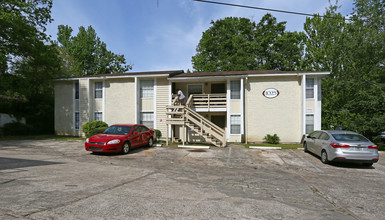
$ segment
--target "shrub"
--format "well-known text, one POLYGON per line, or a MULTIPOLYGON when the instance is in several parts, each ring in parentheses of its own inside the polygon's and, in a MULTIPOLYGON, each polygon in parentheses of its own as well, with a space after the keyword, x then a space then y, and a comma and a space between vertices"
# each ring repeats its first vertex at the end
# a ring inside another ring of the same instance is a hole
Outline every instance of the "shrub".
POLYGON ((82 130, 85 133, 86 137, 89 137, 96 134, 102 133, 108 126, 108 124, 102 121, 90 121, 83 125, 82 130))
POLYGON ((379 136, 374 136, 373 138, 373 142, 376 143, 380 143, 382 141, 381 136, 382 135, 377 135, 379 136))
POLYGON ((3 131, 4 135, 8 136, 17 135, 29 135, 33 133, 34 129, 29 125, 24 124, 19 122, 12 122, 10 123, 4 124, 3 129, 3 131))
POLYGON ((277 135, 277 134, 272 135, 268 134, 264 137, 264 139, 267 143, 274 144, 278 144, 280 140, 280 139, 277 135))
POLYGON ((158 140, 162 135, 161 131, 157 129, 153 130, 155 131, 156 139, 158 140))

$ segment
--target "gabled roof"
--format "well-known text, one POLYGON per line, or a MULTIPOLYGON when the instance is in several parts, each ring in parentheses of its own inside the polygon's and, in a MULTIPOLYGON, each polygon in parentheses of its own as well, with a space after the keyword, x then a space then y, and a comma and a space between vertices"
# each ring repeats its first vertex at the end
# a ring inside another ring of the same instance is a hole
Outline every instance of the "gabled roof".
POLYGON ((91 75, 87 76, 83 76, 67 78, 55 79, 58 80, 74 80, 84 78, 96 79, 101 78, 122 78, 141 77, 157 77, 161 76, 166 77, 172 77, 179 74, 184 73, 184 71, 182 70, 170 70, 168 71, 158 71, 138 72, 118 73, 107 74, 91 75))
POLYGON ((331 73, 329 72, 325 72, 303 71, 288 71, 268 70, 252 70, 248 71, 234 71, 212 72, 203 72, 185 73, 179 74, 169 78, 175 79, 188 78, 200 78, 221 77, 240 77, 245 76, 243 77, 250 76, 278 76, 309 75, 327 75, 331 73))
POLYGON ((152 77, 167 77, 171 80, 175 79, 176 81, 181 80, 187 78, 203 78, 208 79, 211 77, 219 78, 218 77, 224 78, 227 77, 235 77, 258 76, 285 76, 316 75, 321 76, 330 74, 330 72, 325 72, 303 71, 289 71, 267 70, 261 70, 239 71, 234 71, 212 72, 200 72, 186 73, 182 70, 171 70, 167 71, 159 71, 137 72, 122 73, 104 74, 78 77, 57 79, 58 80, 74 80, 84 78, 94 79, 117 78, 152 77))

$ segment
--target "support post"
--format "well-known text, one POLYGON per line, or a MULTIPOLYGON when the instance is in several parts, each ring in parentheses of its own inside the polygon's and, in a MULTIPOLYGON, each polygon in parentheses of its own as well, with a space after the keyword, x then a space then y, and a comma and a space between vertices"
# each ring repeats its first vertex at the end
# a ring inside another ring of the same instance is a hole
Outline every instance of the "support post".
POLYGON ((167 123, 166 128, 166 132, 167 136, 166 141, 166 146, 168 146, 169 138, 169 126, 167 123))

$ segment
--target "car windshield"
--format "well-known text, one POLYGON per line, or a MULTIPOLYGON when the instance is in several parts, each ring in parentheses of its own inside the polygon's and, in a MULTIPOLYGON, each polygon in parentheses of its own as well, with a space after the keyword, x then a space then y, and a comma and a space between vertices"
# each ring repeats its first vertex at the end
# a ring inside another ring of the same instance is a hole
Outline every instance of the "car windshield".
POLYGON ((124 135, 128 135, 131 129, 131 126, 110 126, 112 127, 108 127, 103 133, 104 134, 111 134, 124 135))
POLYGON ((356 134, 332 134, 335 139, 339 141, 356 141, 365 142, 370 141, 364 137, 364 136, 356 134))

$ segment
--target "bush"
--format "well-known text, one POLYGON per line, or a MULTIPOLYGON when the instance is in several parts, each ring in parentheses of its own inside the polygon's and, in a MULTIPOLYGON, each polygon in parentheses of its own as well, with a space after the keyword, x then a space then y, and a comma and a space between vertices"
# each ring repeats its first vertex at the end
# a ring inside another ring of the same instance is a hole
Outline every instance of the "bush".
POLYGON ((5 136, 22 135, 28 135, 33 134, 34 128, 33 130, 32 126, 28 125, 18 122, 10 122, 12 123, 8 123, 3 126, 3 132, 5 136))
POLYGON ((96 134, 102 133, 108 126, 108 124, 102 121, 89 121, 91 122, 87 122, 84 126, 83 124, 82 130, 85 134, 87 138, 88 137, 92 136, 96 134))
POLYGON ((277 134, 272 135, 268 134, 264 137, 264 139, 267 143, 274 144, 278 144, 280 140, 280 139, 277 135, 277 134))
POLYGON ((157 129, 153 130, 155 131, 156 139, 158 140, 162 135, 161 131, 157 129))

